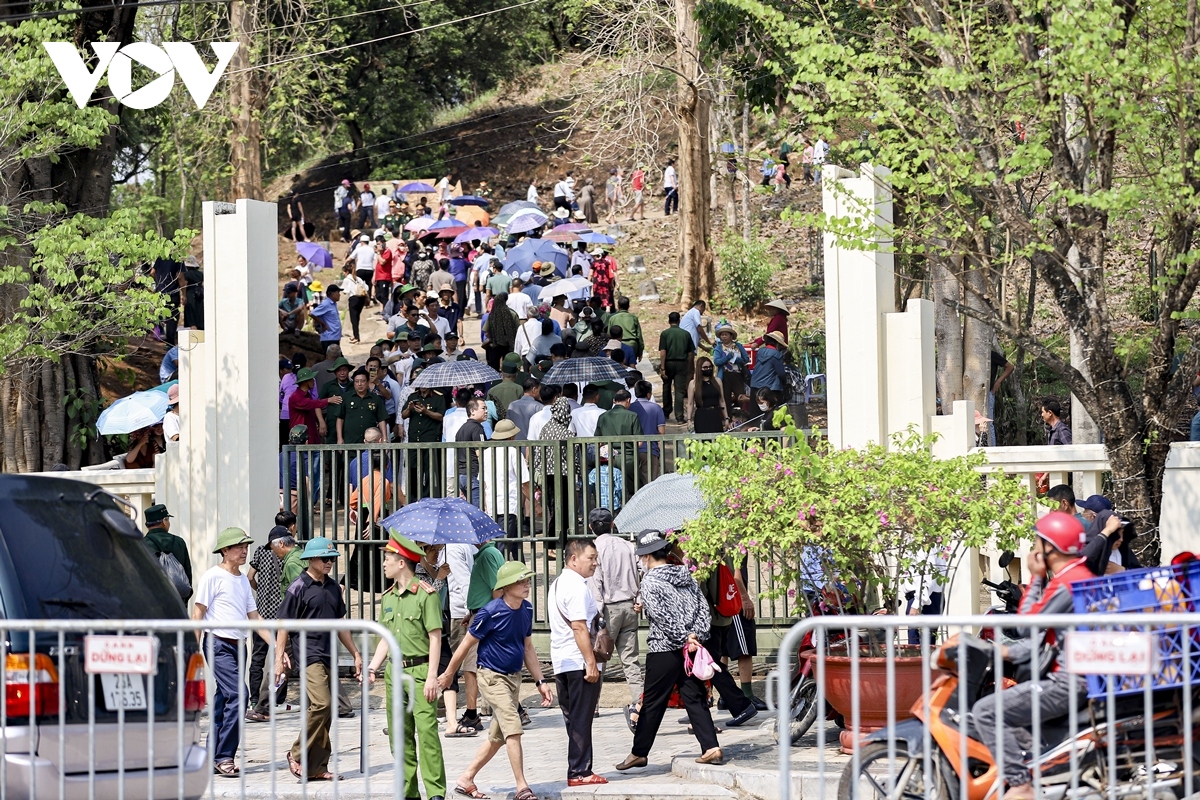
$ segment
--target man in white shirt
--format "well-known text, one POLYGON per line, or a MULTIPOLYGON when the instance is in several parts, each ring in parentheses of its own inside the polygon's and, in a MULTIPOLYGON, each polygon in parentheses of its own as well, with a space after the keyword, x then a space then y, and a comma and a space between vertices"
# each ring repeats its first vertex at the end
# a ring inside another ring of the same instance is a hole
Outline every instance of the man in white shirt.
POLYGON ((448 172, 436 185, 439 195, 439 200, 442 205, 448 204, 452 195, 451 183, 452 179, 452 174, 448 172))
POLYGON ((540 434, 545 425, 550 421, 553 402, 561 395, 561 387, 556 385, 542 384, 539 398, 543 405, 543 409, 532 416, 529 421, 526 439, 533 441, 540 439, 540 434))
POLYGON ((679 202, 677 174, 674 165, 675 161, 672 157, 667 162, 664 172, 663 180, 665 197, 664 206, 664 215, 669 216, 673 210, 677 212, 679 202))
MULTIPOLYGON (((213 739, 214 770, 217 775, 235 778, 240 772, 234 760, 240 741, 239 721, 250 697, 242 676, 242 665, 249 663, 243 651, 247 634, 245 629, 220 627, 224 623, 261 619, 249 579, 241 573, 240 567, 246 563, 249 546, 253 541, 242 529, 231 527, 220 532, 213 553, 221 555, 221 563, 211 568, 201 576, 193 596, 192 619, 212 623, 207 632, 209 640, 206 647, 201 632, 196 631, 214 677, 215 687, 211 718, 210 735, 213 739)), ((271 646, 273 639, 267 631, 261 630, 256 633, 271 646)))
MULTIPOLYGON (((542 322, 539 318, 534 317, 527 320, 518 328, 513 347, 514 351, 530 364, 534 361, 530 356, 535 342, 541 335, 542 322)), ((509 304, 511 309, 511 294, 509 304)))
POLYGON ((594 437, 598 419, 605 411, 597 406, 600 392, 599 385, 590 383, 584 386, 582 394, 582 405, 571 413, 572 425, 578 437, 585 438, 594 437))
POLYGON ((382 226, 384 218, 389 214, 389 204, 394 202, 390 195, 385 192, 381 192, 377 197, 374 204, 375 208, 375 221, 377 226, 382 226))
MULTIPOLYGON (((446 564, 451 568, 447 581, 451 622, 449 634, 449 641, 452 652, 456 650, 468 631, 470 620, 467 607, 467 597, 477 546, 465 544, 448 544, 445 549, 446 564)), ((457 712, 458 679, 451 687, 443 692, 446 708, 446 727, 444 735, 448 738, 463 738, 477 735, 474 729, 467 730, 460 727, 457 712)), ((464 662, 462 667, 467 694, 465 701, 468 708, 475 709, 477 705, 477 685, 475 677, 475 655, 473 651, 464 662)))
POLYGON ((509 308, 515 313, 520 320, 527 320, 529 317, 529 312, 534 304, 532 299, 522 291, 523 283, 519 277, 513 279, 506 303, 509 308))
POLYGON ((527 202, 537 203, 539 199, 537 187, 535 182, 531 182, 527 190, 527 194, 526 198, 527 202))
POLYGON ((547 615, 550 625, 550 651, 560 706, 567 731, 568 786, 607 784, 603 777, 595 775, 592 770, 592 725, 601 690, 600 673, 592 646, 592 635, 599 629, 599 614, 587 581, 595 571, 598 560, 596 548, 589 539, 574 539, 565 548, 566 567, 551 586, 547 596, 547 615))
MULTIPOLYGON (((529 503, 531 478, 526 458, 518 446, 499 448, 483 448, 482 475, 484 510, 506 531, 508 560, 521 560, 522 551, 518 536, 518 518, 529 503)), ((505 441, 513 439, 519 432, 517 425, 506 419, 498 421, 493 432, 492 441, 505 441)))
POLYGON ((569 171, 559 182, 555 184, 553 191, 555 208, 562 208, 570 211, 571 204, 574 199, 573 184, 569 171))

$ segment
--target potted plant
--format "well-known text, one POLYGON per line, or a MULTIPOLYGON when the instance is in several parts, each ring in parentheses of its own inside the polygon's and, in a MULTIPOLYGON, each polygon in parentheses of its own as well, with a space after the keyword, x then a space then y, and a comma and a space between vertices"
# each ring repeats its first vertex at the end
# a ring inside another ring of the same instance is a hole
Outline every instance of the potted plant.
MULTIPOLYGON (((911 430, 894 436, 888 446, 838 449, 815 437, 810 441, 786 419, 787 441, 727 438, 691 443, 681 470, 695 474, 708 505, 681 533, 681 547, 703 576, 728 557, 752 554, 784 580, 775 581, 803 613, 815 597, 833 598, 843 613, 902 613, 904 584, 937 576, 940 568, 951 576, 968 550, 990 543, 1011 549, 1036 518, 1026 489, 1017 481, 994 473, 986 478, 976 470, 987 458, 980 453, 949 459, 934 459, 931 449, 934 438, 911 430)), ((903 719, 921 692, 921 651, 894 638, 890 643, 875 629, 859 636, 860 731, 887 724, 886 672, 889 659, 894 666, 897 719, 903 719)), ((850 656, 845 642, 826 651, 826 690, 830 705, 850 720, 850 656)))

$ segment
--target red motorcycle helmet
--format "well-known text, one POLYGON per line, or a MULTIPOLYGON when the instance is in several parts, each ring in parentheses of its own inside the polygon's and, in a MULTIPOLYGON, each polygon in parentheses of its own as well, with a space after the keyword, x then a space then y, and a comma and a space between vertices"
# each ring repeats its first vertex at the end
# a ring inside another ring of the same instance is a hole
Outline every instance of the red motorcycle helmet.
POLYGON ((1054 511, 1045 515, 1036 523, 1035 528, 1037 535, 1057 550, 1067 555, 1078 555, 1082 552, 1086 539, 1084 526, 1076 517, 1062 512, 1054 511))

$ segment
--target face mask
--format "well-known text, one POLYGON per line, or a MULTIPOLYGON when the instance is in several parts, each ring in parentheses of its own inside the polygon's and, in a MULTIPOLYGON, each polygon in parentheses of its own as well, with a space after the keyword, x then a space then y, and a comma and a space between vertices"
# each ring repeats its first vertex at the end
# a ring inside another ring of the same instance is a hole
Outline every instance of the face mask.
POLYGON ((769 404, 765 403, 759 403, 758 406, 762 411, 766 411, 770 408, 769 404))
POLYGON ((712 369, 707 367, 705 367, 701 369, 701 373, 704 375, 711 375, 712 373, 712 369))

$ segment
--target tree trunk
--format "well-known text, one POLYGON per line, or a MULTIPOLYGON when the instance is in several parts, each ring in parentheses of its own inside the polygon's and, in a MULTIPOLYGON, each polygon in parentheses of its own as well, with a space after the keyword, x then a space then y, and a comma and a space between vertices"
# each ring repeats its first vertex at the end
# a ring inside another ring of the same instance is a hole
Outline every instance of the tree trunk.
POLYGON ((263 199, 262 182, 261 132, 259 118, 259 94, 256 90, 254 74, 250 69, 251 29, 254 23, 253 12, 247 8, 245 0, 233 0, 230 4, 230 26, 240 45, 231 60, 229 76, 231 81, 230 93, 232 108, 232 133, 231 162, 234 168, 231 191, 233 200, 240 198, 259 200, 263 199))
MULTIPOLYGON (((77 470, 83 465, 83 450, 79 440, 79 433, 81 426, 81 419, 78 411, 74 417, 68 415, 66 427, 66 462, 69 470, 77 470)), ((76 378, 74 359, 68 356, 64 356, 62 363, 64 378, 64 398, 76 398, 78 394, 78 382, 76 378)))
POLYGON ((43 440, 44 466, 49 468, 64 462, 66 428, 65 409, 63 404, 64 392, 63 365, 61 361, 57 364, 45 360, 41 367, 41 374, 43 397, 43 413, 44 425, 43 440))
POLYGON ((679 274, 681 289, 681 307, 688 307, 697 299, 710 299, 716 286, 713 255, 710 249, 711 227, 709 194, 710 162, 709 121, 711 110, 711 95, 700 83, 699 40, 699 25, 695 13, 697 0, 676 0, 676 67, 679 73, 679 100, 677 114, 679 141, 679 227, 679 274))
POLYGON ((954 401, 965 397, 963 390, 963 328, 957 312, 951 303, 958 303, 961 298, 960 285, 956 277, 941 259, 932 259, 933 279, 932 293, 935 304, 935 337, 937 386, 944 412, 950 413, 954 401))
POLYGON ((42 469, 38 396, 38 374, 31 362, 27 361, 20 367, 20 378, 17 401, 17 415, 21 428, 21 440, 18 452, 18 462, 21 472, 36 472, 42 469))
POLYGON ((746 90, 747 94, 743 104, 742 115, 742 150, 744 161, 744 170, 742 174, 742 197, 741 201, 742 221, 742 229, 743 237, 748 241, 752 234, 752 224, 750 212, 750 199, 751 187, 746 176, 750 176, 749 143, 749 129, 750 107, 747 86, 746 90))
MULTIPOLYGON (((99 396, 98 387, 98 381, 95 371, 95 359, 90 357, 77 355, 73 359, 76 370, 76 374, 81 396, 85 400, 98 400, 99 396)), ((89 433, 86 455, 86 462, 90 464, 102 463, 104 459, 104 453, 101 441, 93 428, 89 433)))
MULTIPOLYGON (((985 416, 989 416, 987 401, 989 389, 991 343, 994 335, 993 327, 967 314, 963 322, 963 399, 974 401, 976 409, 985 416)), ((964 302, 970 308, 986 313, 983 297, 987 295, 987 285, 983 267, 973 260, 965 276, 966 289, 964 302)))
POLYGON ((20 428, 16 412, 16 399, 14 389, 14 383, 11 374, 0 376, 0 420, 3 426, 3 443, 2 460, 0 464, 4 472, 17 472, 17 439, 20 428))

